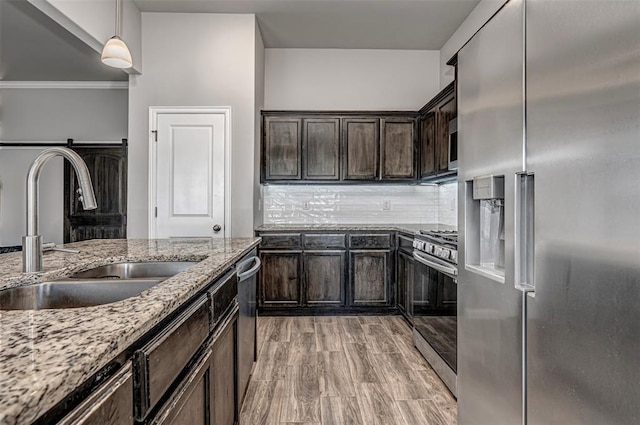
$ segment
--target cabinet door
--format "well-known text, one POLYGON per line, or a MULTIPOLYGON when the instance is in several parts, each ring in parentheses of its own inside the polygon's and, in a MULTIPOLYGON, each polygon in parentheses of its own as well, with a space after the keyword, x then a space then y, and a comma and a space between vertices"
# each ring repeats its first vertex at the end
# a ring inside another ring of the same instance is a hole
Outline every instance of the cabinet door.
POLYGON ((303 264, 305 280, 305 300, 307 305, 315 307, 320 307, 325 306, 329 307, 342 306, 345 304, 345 280, 344 276, 345 266, 345 251, 306 251, 303 255, 303 264))
POLYGON ((428 177, 436 173, 435 142, 436 144, 436 123, 435 112, 430 112, 420 118, 420 178, 428 177))
POLYGON ((57 425, 90 425, 94 424, 109 425, 118 425, 133 424, 133 389, 131 367, 129 363, 105 383, 79 406, 61 420, 57 425))
POLYGON ((437 117, 437 123, 436 127, 437 131, 436 136, 436 166, 438 172, 448 171, 449 149, 449 122, 456 117, 456 99, 454 93, 443 101, 438 108, 437 117))
POLYGON ((266 117, 264 120, 264 137, 263 154, 264 168, 263 177, 265 181, 276 180, 298 180, 302 177, 301 168, 301 148, 302 120, 298 118, 274 117, 266 117))
POLYGON ((348 180, 375 180, 379 178, 379 119, 362 119, 348 118, 343 120, 343 179, 348 180))
POLYGON ((281 307, 295 307, 300 306, 301 251, 262 251, 260 255, 262 263, 262 268, 260 274, 260 306, 281 307))
POLYGON ((356 251, 350 251, 350 278, 351 306, 387 306, 391 305, 391 250, 358 250, 356 251))
POLYGON ((415 121, 413 118, 392 118, 392 119, 381 119, 381 134, 382 180, 411 180, 416 178, 416 161, 415 150, 416 152, 415 121))
POLYGON ((340 175, 339 159, 340 153, 340 139, 339 134, 340 120, 337 118, 327 118, 325 119, 305 119, 303 125, 304 128, 303 137, 304 178, 310 180, 340 180, 340 175))
POLYGON ((207 350, 199 359, 188 376, 182 381, 163 406, 155 418, 150 425, 209 425, 210 412, 208 394, 209 396, 209 386, 212 350, 207 350))
POLYGON ((236 350, 237 318, 234 318, 232 322, 228 323, 222 330, 219 335, 215 340, 213 346, 213 354, 211 358, 211 399, 210 403, 211 407, 211 425, 235 425, 237 408, 236 403, 236 350))
POLYGON ((412 303, 412 297, 414 273, 414 262, 413 257, 401 251, 398 252, 397 273, 397 306, 406 317, 411 317, 412 303))

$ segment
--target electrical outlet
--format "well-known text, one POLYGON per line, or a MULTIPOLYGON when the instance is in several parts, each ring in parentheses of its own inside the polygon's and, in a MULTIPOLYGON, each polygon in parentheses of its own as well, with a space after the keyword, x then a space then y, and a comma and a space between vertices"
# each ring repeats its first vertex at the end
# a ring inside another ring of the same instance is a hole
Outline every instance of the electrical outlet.
POLYGON ((303 210, 307 211, 310 210, 310 202, 308 201, 304 201, 303 204, 303 210))
POLYGON ((450 202, 450 207, 449 205, 450 211, 454 211, 455 209, 456 202, 455 199, 451 199, 450 202))
POLYGON ((390 211, 391 209, 391 201, 387 200, 386 199, 383 203, 382 210, 385 211, 390 211))

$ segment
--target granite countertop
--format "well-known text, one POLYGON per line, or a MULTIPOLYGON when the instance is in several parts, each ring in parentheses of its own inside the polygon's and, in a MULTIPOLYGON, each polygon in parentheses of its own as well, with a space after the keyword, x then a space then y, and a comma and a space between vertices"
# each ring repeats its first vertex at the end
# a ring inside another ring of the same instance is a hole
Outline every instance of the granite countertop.
POLYGON ((321 231, 396 231, 410 234, 414 234, 420 230, 428 230, 453 231, 457 230, 457 226, 446 225, 437 223, 419 224, 413 224, 408 224, 267 224, 256 227, 255 231, 259 232, 288 231, 308 231, 312 230, 321 231))
POLYGON ((134 297, 106 305, 72 309, 15 311, 0 310, 0 418, 0 424, 7 425, 29 424, 52 407, 106 365, 170 313, 236 262, 251 249, 259 244, 260 238, 233 238, 228 239, 106 240, 93 240, 64 245, 79 250, 79 254, 56 252, 45 252, 43 272, 27 274, 21 272, 22 261, 20 252, 0 255, 0 289, 68 276, 72 273, 107 264, 128 261, 201 261, 185 271, 134 297))

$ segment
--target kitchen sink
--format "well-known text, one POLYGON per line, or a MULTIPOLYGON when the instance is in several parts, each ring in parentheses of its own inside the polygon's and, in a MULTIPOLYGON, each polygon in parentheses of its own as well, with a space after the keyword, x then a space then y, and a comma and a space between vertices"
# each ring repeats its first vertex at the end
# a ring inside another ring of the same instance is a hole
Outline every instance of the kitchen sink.
POLYGON ((111 303, 135 296, 161 282, 159 278, 149 279, 117 279, 113 280, 93 279, 68 279, 41 283, 8 289, 0 292, 0 310, 28 310, 73 308, 93 306, 111 303))
POLYGON ((143 262, 139 263, 127 262, 102 266, 77 273, 67 278, 7 289, 0 292, 0 310, 22 310, 61 309, 93 306, 107 304, 123 300, 135 296, 172 276, 184 270, 197 262, 143 262))
POLYGON ((144 278, 167 278, 183 271, 197 262, 125 262, 123 263, 111 264, 90 269, 70 276, 70 278, 95 279, 121 279, 144 278))

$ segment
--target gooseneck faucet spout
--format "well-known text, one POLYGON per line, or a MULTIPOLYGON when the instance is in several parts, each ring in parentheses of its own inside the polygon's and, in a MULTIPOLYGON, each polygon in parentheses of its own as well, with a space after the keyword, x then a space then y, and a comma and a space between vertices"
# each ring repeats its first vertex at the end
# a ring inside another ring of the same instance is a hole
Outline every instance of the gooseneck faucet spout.
POLYGON ((80 195, 79 199, 82 203, 85 210, 91 210, 97 208, 96 201, 89 172, 85 163, 79 155, 69 148, 53 147, 45 150, 36 157, 30 167, 27 176, 27 234, 22 238, 23 246, 23 272, 29 272, 42 271, 42 236, 38 234, 38 195, 39 177, 44 164, 50 159, 56 156, 61 156, 69 161, 74 168, 80 187, 79 191, 80 195))

